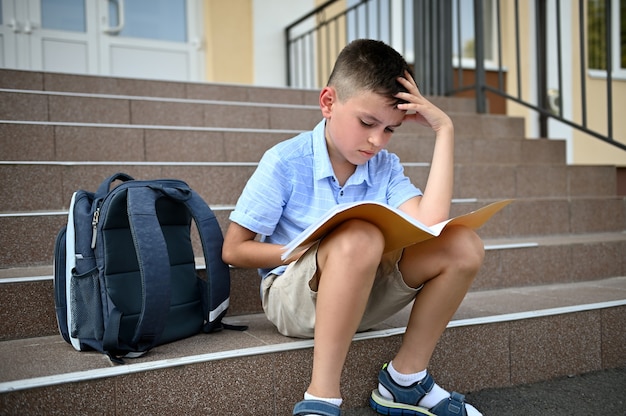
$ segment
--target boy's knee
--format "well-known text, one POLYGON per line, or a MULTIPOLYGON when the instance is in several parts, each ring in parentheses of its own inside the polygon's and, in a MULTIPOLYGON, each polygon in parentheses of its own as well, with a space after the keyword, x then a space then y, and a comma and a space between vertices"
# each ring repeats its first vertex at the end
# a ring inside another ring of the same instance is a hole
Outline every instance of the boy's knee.
POLYGON ((461 226, 455 226, 449 228, 448 232, 451 233, 450 238, 451 243, 449 247, 452 251, 451 256, 460 267, 469 270, 478 270, 481 266, 483 262, 485 254, 484 244, 482 240, 475 231, 467 227, 461 226))
POLYGON ((350 220, 343 223, 339 226, 331 233, 330 238, 326 237, 333 246, 333 250, 336 250, 344 255, 355 254, 363 256, 381 256, 384 248, 385 242, 383 234, 378 227, 368 222, 360 220, 350 220))

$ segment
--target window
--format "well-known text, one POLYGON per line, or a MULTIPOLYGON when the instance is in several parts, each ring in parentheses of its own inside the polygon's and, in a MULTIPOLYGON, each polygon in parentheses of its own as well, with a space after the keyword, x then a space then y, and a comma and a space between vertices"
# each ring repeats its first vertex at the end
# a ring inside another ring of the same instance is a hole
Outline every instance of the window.
MULTIPOLYGON (((587 5, 587 36, 588 60, 587 65, 590 70, 603 71, 607 71, 607 57, 609 53, 607 49, 606 32, 608 26, 606 20, 606 9, 608 2, 605 0, 588 0, 587 5)), ((610 14, 611 22, 611 64, 613 72, 618 76, 626 75, 626 0, 614 0, 611 4, 613 9, 610 14)))
MULTIPOLYGON (((414 22, 414 7, 418 7, 422 3, 411 0, 393 1, 384 2, 380 0, 348 0, 348 6, 353 9, 347 15, 347 35, 348 41, 359 38, 372 37, 382 40, 397 49, 411 63, 414 59, 414 25, 422 22, 414 22)), ((456 66, 460 64, 466 67, 474 67, 474 12, 473 1, 461 0, 452 0, 447 4, 451 5, 452 49, 453 60, 456 66)), ((497 60, 496 29, 496 0, 483 0, 483 17, 484 53, 487 66, 494 65, 497 60)), ((424 3, 427 10, 431 10, 438 6, 437 0, 431 0, 424 3)))
POLYGON ((86 32, 85 0, 42 0, 41 5, 41 11, 42 27, 48 29, 81 32, 86 32))
MULTIPOLYGON (((452 3, 453 57, 456 59, 474 60, 474 7, 473 2, 458 0, 454 0, 452 3)), ((497 52, 494 44, 495 10, 495 6, 493 1, 485 1, 483 4, 483 33, 485 38, 484 47, 485 59, 494 63, 497 58, 497 52)))
POLYGON ((120 7, 124 6, 123 12, 125 19, 125 24, 119 35, 125 37, 151 39, 178 42, 187 42, 186 0, 134 0, 122 3, 118 1, 109 1, 110 26, 114 26, 119 24, 120 7))

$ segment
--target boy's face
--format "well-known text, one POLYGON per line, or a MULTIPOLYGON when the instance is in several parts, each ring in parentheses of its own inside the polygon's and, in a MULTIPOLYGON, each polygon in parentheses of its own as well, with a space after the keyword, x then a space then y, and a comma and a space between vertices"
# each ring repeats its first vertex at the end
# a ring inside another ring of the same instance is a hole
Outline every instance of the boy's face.
POLYGON ((334 88, 326 87, 320 95, 320 103, 323 115, 326 119, 326 139, 331 161, 335 168, 337 163, 342 164, 360 165, 365 163, 387 145, 395 129, 401 125, 406 112, 398 109, 389 98, 369 91, 361 92, 346 100, 340 101, 334 88))

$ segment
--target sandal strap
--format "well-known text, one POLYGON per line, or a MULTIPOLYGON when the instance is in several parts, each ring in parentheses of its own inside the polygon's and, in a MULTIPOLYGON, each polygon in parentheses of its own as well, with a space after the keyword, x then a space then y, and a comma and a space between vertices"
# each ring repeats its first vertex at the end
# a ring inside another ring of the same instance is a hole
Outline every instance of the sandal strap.
POLYGON ((431 375, 427 372, 426 376, 421 380, 409 386, 402 386, 396 383, 388 372, 386 364, 379 374, 379 381, 394 397, 395 402, 403 403, 413 405, 418 405, 422 398, 431 391, 435 383, 431 375))
POLYGON ((452 392, 449 398, 443 400, 429 410, 432 413, 439 416, 467 416, 467 413, 465 405, 465 396, 461 394, 456 392, 452 392))
POLYGON ((340 416, 341 412, 339 407, 330 403, 320 400, 304 400, 297 403, 294 408, 293 413, 294 416, 301 415, 306 415, 313 414, 321 416, 340 416))

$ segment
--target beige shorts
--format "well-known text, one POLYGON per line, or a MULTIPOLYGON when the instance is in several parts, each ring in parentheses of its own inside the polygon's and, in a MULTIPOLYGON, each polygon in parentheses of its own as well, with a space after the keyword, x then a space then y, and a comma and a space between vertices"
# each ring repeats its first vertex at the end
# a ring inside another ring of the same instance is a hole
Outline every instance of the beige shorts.
MULTIPOLYGON (((317 294, 317 281, 316 277, 317 263, 316 259, 318 245, 314 245, 297 261, 290 264, 282 275, 269 275, 263 279, 261 286, 262 305, 268 319, 275 324, 280 333, 287 336, 303 338, 310 338, 314 337, 315 315, 315 306, 317 294)), ((410 288, 404 281, 398 268, 398 262, 403 254, 401 249, 384 256, 382 261, 378 268, 376 278, 358 331, 364 331, 372 328, 399 311, 413 300, 421 288, 410 288)))

